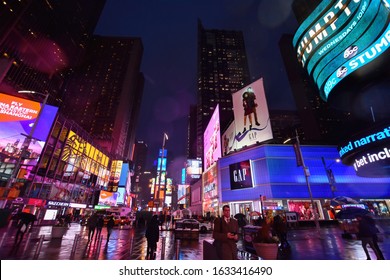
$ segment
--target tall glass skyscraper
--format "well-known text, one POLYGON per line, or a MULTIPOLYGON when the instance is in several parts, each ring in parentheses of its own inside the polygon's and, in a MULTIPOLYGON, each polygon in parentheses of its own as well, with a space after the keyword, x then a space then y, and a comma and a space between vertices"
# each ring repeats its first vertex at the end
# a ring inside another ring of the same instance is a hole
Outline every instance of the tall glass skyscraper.
POLYGON ((250 77, 245 46, 243 33, 240 31, 234 31, 210 29, 205 29, 199 19, 198 24, 198 93, 197 116, 197 157, 203 157, 203 134, 208 123, 215 109, 217 104, 219 104, 222 131, 226 128, 233 119, 233 111, 232 94, 250 83, 250 77))

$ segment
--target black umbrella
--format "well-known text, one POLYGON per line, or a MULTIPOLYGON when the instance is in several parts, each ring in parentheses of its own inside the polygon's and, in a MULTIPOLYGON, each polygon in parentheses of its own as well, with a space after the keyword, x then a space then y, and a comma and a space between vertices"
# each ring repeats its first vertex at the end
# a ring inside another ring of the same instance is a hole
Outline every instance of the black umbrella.
POLYGON ((238 214, 234 215, 234 218, 238 220, 243 219, 245 219, 245 215, 241 213, 236 213, 238 214))
POLYGON ((330 201, 330 205, 336 207, 334 206, 339 206, 347 204, 359 204, 361 203, 349 197, 341 196, 337 196, 330 201))
POLYGON ((17 214, 17 218, 22 221, 22 222, 26 224, 35 222, 37 219, 35 215, 30 213, 24 212, 19 212, 21 213, 17 214))
POLYGON ((344 219, 355 219, 357 215, 367 215, 371 213, 367 210, 362 208, 354 207, 349 207, 340 211, 336 214, 336 218, 339 219, 343 220, 344 219))

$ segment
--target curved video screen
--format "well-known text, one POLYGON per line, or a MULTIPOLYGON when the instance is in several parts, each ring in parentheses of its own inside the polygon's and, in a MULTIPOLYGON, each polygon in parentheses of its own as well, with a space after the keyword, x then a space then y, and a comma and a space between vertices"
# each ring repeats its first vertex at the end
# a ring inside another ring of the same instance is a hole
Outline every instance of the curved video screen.
POLYGON ((322 99, 326 101, 334 88, 339 83, 349 75, 373 61, 387 51, 390 47, 390 12, 388 2, 383 0, 351 0, 347 1, 322 1, 313 12, 301 25, 296 32, 293 40, 293 44, 296 51, 298 60, 316 84, 319 89, 322 99))

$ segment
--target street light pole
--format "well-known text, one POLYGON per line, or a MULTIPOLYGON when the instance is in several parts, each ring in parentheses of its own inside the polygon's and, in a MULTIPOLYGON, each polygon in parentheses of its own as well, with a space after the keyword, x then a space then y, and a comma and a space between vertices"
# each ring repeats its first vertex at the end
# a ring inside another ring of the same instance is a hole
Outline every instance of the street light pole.
MULTIPOLYGON (((154 188, 157 189, 157 193, 156 198, 160 206, 161 201, 160 200, 161 182, 161 178, 162 170, 164 155, 165 145, 165 141, 168 140, 168 135, 165 133, 164 132, 162 146, 162 151, 160 161, 160 165, 158 169, 159 173, 158 180, 158 188, 154 188)), ((165 187, 165 183, 164 181, 164 185, 165 187)), ((157 208, 156 211, 158 208, 157 206, 157 208)), ((165 179, 166 181, 166 178, 165 179)))
POLYGON ((296 138, 297 150, 299 158, 299 159, 301 162, 303 168, 307 186, 310 198, 311 203, 313 208, 314 214, 314 218, 317 234, 320 235, 320 228, 319 224, 318 215, 314 202, 311 189, 309 180, 310 172, 308 168, 305 164, 300 145, 299 137, 297 131, 298 130, 295 130, 296 134, 296 138))
MULTIPOLYGON (((334 164, 334 162, 328 166, 326 164, 324 157, 321 157, 324 168, 327 175, 328 180, 331 190, 332 194, 332 198, 334 198, 334 192, 337 191, 335 184, 336 183, 335 180, 333 172, 330 166, 334 164)), ((338 162, 337 159, 336 162, 338 162)))
POLYGON ((47 102, 49 95, 50 94, 46 94, 38 92, 33 91, 29 91, 25 90, 27 91, 18 91, 18 93, 24 93, 37 94, 45 97, 43 101, 42 106, 39 111, 31 129, 29 133, 25 138, 23 143, 21 147, 21 152, 19 157, 18 157, 13 170, 10 177, 7 182, 4 193, 5 201, 3 207, 6 207, 7 202, 7 198, 12 185, 16 180, 17 175, 19 171, 23 158, 23 157, 28 149, 34 134, 36 128, 40 118, 42 112, 47 102))

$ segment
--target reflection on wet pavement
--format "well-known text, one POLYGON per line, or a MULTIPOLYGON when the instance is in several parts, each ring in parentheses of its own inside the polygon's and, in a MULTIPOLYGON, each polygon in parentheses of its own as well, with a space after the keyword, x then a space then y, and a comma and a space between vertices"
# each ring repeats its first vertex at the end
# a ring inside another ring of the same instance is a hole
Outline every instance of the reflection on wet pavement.
MULTIPOLYGON (((74 259, 81 260, 97 259, 102 260, 145 260, 146 254, 146 241, 144 228, 115 229, 107 243, 105 227, 100 238, 95 238, 89 242, 86 227, 76 224, 72 224, 65 234, 62 239, 51 239, 51 226, 36 226, 32 228, 30 233, 25 235, 22 243, 18 246, 13 246, 15 231, 14 227, 0 229, 1 246, 0 259, 27 259, 60 260, 74 259)), ((346 239, 341 238, 341 230, 337 227, 323 227, 319 238, 311 228, 290 230, 288 234, 288 240, 291 246, 291 254, 280 255, 280 259, 307 260, 340 260, 344 259, 353 260, 362 260, 366 259, 360 240, 346 239)), ((177 260, 203 260, 203 240, 211 240, 211 233, 199 234, 199 240, 175 239, 174 231, 160 231, 160 240, 157 248, 156 259, 177 260)), ((380 245, 386 259, 390 259, 390 221, 384 225, 387 238, 380 245)), ((239 252, 239 259, 258 259, 256 256, 246 253, 243 243, 239 240, 238 244, 239 252)))

